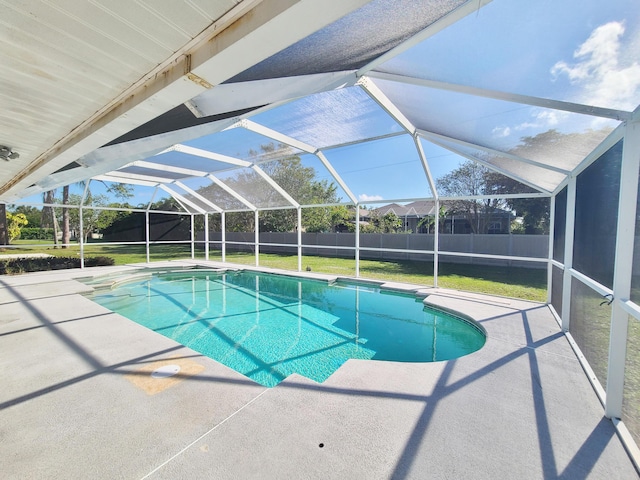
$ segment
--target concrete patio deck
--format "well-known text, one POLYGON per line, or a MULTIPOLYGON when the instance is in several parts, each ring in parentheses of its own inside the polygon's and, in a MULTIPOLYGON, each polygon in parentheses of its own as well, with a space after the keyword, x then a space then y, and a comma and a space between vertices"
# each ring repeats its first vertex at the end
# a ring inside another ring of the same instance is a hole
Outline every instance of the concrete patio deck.
MULTIPOLYGON (((267 389, 218 363, 107 310, 81 295, 92 290, 75 278, 135 269, 130 265, 0 277, 0 367, 3 381, 0 391, 0 475, 6 479, 40 478, 215 479, 277 478, 306 479, 556 479, 630 479, 639 477, 570 346, 546 305, 500 298, 436 290, 427 299, 434 305, 455 309, 474 318, 488 331, 487 343, 480 351, 453 361, 419 364, 350 360, 322 385, 294 374, 275 388, 267 389), (175 362, 183 368, 177 377, 154 379, 148 374, 156 367, 175 362)), ((206 262, 169 262, 172 266, 206 262)))

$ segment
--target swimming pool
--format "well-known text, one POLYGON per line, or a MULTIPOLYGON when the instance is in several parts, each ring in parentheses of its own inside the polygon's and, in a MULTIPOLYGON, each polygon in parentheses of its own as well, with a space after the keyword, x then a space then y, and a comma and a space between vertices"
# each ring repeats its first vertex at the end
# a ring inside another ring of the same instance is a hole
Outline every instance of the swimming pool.
POLYGON ((413 295, 388 291, 370 285, 338 281, 333 283, 310 279, 245 271, 191 271, 158 273, 119 284, 108 290, 98 290, 90 297, 101 305, 221 363, 265 386, 273 387, 294 372, 322 383, 348 359, 364 359, 409 362, 429 362, 452 359, 474 352, 484 345, 486 337, 481 328, 473 322, 424 306, 422 300, 413 295))

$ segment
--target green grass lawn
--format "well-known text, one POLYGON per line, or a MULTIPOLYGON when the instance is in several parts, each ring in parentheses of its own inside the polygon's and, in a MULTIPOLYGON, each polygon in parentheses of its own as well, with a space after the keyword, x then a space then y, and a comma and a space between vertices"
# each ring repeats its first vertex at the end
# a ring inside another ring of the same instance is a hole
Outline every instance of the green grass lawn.
MULTIPOLYGON (((511 267, 501 267, 460 264, 446 264, 440 263, 438 282, 440 287, 519 298, 543 302, 546 301, 546 270, 511 267)), ((360 260, 360 277, 432 286, 433 282, 433 262, 360 260)), ((105 256, 113 258, 116 265, 146 262, 145 245, 98 245, 86 244, 85 249, 85 256, 105 256)), ((310 256, 304 256, 302 260, 303 271, 309 269, 314 272, 355 277, 355 260, 351 259, 310 256)), ((191 258, 191 247, 187 244, 163 244, 150 246, 150 261, 155 261, 191 258)), ((45 253, 57 256, 75 257, 79 255, 79 246, 72 246, 66 249, 41 246, 6 249, 0 253, 45 253)), ((297 271, 297 256, 261 253, 259 265, 269 267, 297 271)), ((255 256, 250 253, 229 252, 225 257, 227 262, 249 265, 255 265, 255 256)), ((220 261, 221 256, 219 251, 211 250, 209 259, 220 261)), ((204 259, 204 252, 196 247, 195 255, 196 259, 204 259)), ((20 245, 20 241, 15 241, 14 246, 20 245)), ((24 243, 34 244, 32 240, 24 243)))

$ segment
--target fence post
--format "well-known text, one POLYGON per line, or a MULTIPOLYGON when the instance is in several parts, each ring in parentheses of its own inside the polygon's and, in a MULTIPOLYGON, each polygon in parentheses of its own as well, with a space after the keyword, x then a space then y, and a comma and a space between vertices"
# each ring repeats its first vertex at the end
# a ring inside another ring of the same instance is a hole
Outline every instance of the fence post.
POLYGON ((145 211, 145 236, 146 256, 146 263, 150 263, 150 227, 149 210, 145 211))
POLYGON ((204 213, 204 227, 205 255, 205 260, 209 262, 209 217, 208 213, 204 213))
POLYGON ((360 213, 360 209, 359 204, 356 204, 355 209, 355 220, 356 224, 355 235, 355 275, 357 279, 360 275, 360 225, 359 221, 360 213))
POLYGON ((259 266, 259 211, 256 209, 254 212, 254 220, 255 226, 254 230, 255 238, 255 267, 259 266))
POLYGON ((195 257, 195 229, 194 214, 190 214, 190 221, 191 251, 191 259, 193 260, 195 257))
POLYGON ((298 271, 301 272, 302 270, 302 213, 301 206, 297 206, 297 239, 298 271))
POLYGON ((434 242, 433 271, 434 283, 434 287, 438 288, 438 274, 439 252, 439 225, 440 217, 439 219, 440 207, 440 203, 438 199, 436 199, 435 204, 435 223, 434 242))
POLYGON ((221 211, 221 258, 222 262, 226 262, 226 218, 225 211, 221 211))

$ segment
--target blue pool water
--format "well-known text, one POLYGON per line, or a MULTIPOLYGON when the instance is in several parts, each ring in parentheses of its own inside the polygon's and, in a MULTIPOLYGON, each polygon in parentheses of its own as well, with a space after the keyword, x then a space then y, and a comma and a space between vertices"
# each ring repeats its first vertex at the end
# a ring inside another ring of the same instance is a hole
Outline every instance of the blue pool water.
POLYGON ((478 350, 484 345, 485 336, 479 327, 465 320, 424 306, 421 300, 412 295, 392 293, 370 286, 337 282, 332 285, 322 281, 248 272, 193 272, 160 274, 132 283, 127 283, 107 291, 99 291, 91 298, 105 307, 170 338, 239 372, 265 386, 274 386, 294 372, 322 383, 349 358, 414 362, 429 362, 456 358, 478 350))

